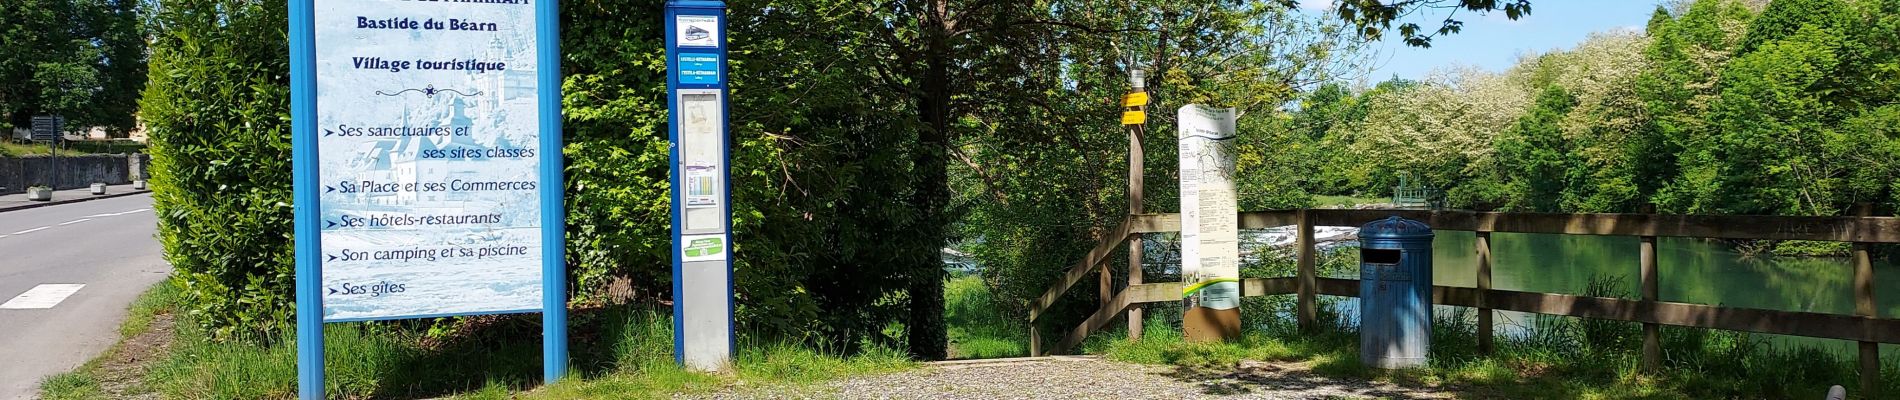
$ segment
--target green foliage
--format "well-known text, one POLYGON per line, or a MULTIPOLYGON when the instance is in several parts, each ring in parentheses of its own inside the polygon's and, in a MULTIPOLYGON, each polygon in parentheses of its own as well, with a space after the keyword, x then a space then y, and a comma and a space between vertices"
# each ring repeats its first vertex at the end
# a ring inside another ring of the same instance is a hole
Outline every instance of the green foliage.
POLYGON ((1763 39, 1753 31, 1743 40, 1765 40, 1751 52, 1740 55, 1727 66, 1721 78, 1724 87, 1709 111, 1713 130, 1691 137, 1683 172, 1691 193, 1690 211, 1745 213, 1782 212, 1823 215, 1810 192, 1825 184, 1814 169, 1827 160, 1813 157, 1820 146, 1786 146, 1792 143, 1816 143, 1831 116, 1825 115, 1834 109, 1816 92, 1841 61, 1838 52, 1843 36, 1828 27, 1810 27, 1785 40, 1763 39))
POLYGON ((1739 52, 1752 52, 1774 41, 1786 39, 1798 35, 1802 31, 1808 29, 1838 30, 1849 29, 1857 22, 1856 9, 1846 0, 1777 0, 1769 2, 1764 10, 1749 23, 1746 34, 1740 44, 1739 52))
MULTIPOLYGON (((1387 192, 1388 188, 1362 184, 1377 171, 1405 172, 1445 191, 1452 207, 1560 212, 1630 212, 1649 202, 1665 213, 1840 215, 1860 202, 1897 203, 1895 150, 1900 139, 1891 128, 1900 51, 1891 38, 1900 32, 1899 6, 1888 0, 1795 0, 1771 2, 1758 17, 1750 6, 1734 0, 1701 0, 1672 9, 1658 7, 1646 31, 1596 34, 1575 48, 1529 57, 1504 73, 1449 71, 1417 85, 1358 90, 1370 107, 1358 121, 1324 125, 1324 136, 1362 158, 1323 163, 1298 184, 1316 193, 1387 192)), ((1340 94, 1320 90, 1293 112, 1295 122, 1338 117, 1340 94)))
POLYGON ((134 127, 138 94, 146 79, 145 48, 146 35, 141 20, 141 2, 129 0, 23 0, 10 3, 0 11, 0 54, 7 55, 0 58, 0 128, 25 127, 34 115, 63 115, 72 127, 104 126, 112 133, 122 134, 134 127))
POLYGON ((1008 318, 997 298, 978 276, 952 278, 945 286, 945 317, 951 358, 970 359, 993 358, 1026 356, 1028 340, 1023 320, 1019 318, 1008 318))
POLYGON ((1540 94, 1533 105, 1511 130, 1507 131, 1497 144, 1502 175, 1495 176, 1507 183, 1509 197, 1503 200, 1507 208, 1512 210, 1549 212, 1559 210, 1561 205, 1575 202, 1574 195, 1569 189, 1577 186, 1582 177, 1572 175, 1583 172, 1573 146, 1564 136, 1559 123, 1576 105, 1576 98, 1560 87, 1552 84, 1540 94))
MULTIPOLYGON (((1396 2, 1376 0, 1340 0, 1334 11, 1338 18, 1354 23, 1359 33, 1371 39, 1379 39, 1387 32, 1392 30, 1392 22, 1421 8, 1440 8, 1444 9, 1459 10, 1487 13, 1495 11, 1502 12, 1507 19, 1516 20, 1531 13, 1531 4, 1530 0, 1436 0, 1405 2, 1396 2)), ((1411 47, 1430 47, 1434 36, 1459 33, 1463 26, 1462 21, 1447 16, 1438 28, 1428 31, 1416 23, 1402 23, 1397 29, 1402 41, 1411 47)), ((1292 0, 1279 0, 1291 7, 1292 0)))
MULTIPOLYGON (((1316 128, 1290 122, 1282 108, 1298 93, 1321 85, 1363 61, 1356 35, 1340 23, 1269 2, 1236 0, 1214 2, 1157 0, 1128 3, 1065 0, 1012 17, 1055 22, 1016 26, 983 38, 1009 51, 993 51, 974 58, 973 100, 953 128, 959 140, 952 150, 960 161, 951 174, 962 218, 957 226, 963 245, 985 268, 984 279, 1011 320, 1025 318, 1027 305, 1051 286, 1059 271, 1067 269, 1128 212, 1126 192, 1129 134, 1118 122, 1131 63, 1147 72, 1146 90, 1155 101, 1146 108, 1149 119, 1141 144, 1144 150, 1144 209, 1151 213, 1173 211, 1177 200, 1175 110, 1191 103, 1237 108, 1242 114, 1235 143, 1239 200, 1243 208, 1288 208, 1312 204, 1297 177, 1313 164, 1297 155, 1321 154, 1310 135, 1316 128)), ((1061 332, 1094 307, 1095 285, 1082 284, 1067 292, 1041 320, 1046 332, 1061 332)), ((1125 274, 1125 256, 1111 256, 1116 274, 1125 274)), ((1297 123, 1322 124, 1326 118, 1315 117, 1297 123)))
POLYGON ((1843 242, 1833 242, 1793 240, 1775 243, 1772 252, 1778 256, 1832 257, 1843 257, 1849 255, 1851 244, 1843 242))
POLYGON ((293 270, 288 68, 285 29, 287 16, 282 1, 233 4, 185 1, 164 3, 152 20, 165 28, 153 38, 149 81, 140 104, 153 152, 152 185, 160 238, 186 300, 186 311, 215 337, 224 338, 282 331, 291 318, 293 270))

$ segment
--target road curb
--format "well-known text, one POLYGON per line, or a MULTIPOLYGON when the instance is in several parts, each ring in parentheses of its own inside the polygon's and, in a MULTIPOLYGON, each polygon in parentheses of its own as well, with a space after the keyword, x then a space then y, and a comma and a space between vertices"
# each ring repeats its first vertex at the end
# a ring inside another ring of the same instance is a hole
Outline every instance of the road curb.
POLYGON ((51 206, 84 202, 149 193, 152 192, 148 189, 144 190, 135 190, 130 192, 100 195, 89 195, 85 197, 73 199, 53 201, 15 206, 10 206, 0 207, 0 213, 30 209, 51 206))

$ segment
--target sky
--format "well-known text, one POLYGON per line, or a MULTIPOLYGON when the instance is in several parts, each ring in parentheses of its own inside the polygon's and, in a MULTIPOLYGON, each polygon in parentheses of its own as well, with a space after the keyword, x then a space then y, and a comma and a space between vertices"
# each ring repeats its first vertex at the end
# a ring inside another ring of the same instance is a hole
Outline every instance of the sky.
MULTIPOLYGON (((1406 47, 1393 32, 1376 46, 1378 57, 1372 62, 1373 71, 1364 77, 1368 84, 1396 77, 1408 79, 1423 78, 1435 69, 1456 66, 1472 66, 1491 71, 1502 71, 1515 64, 1521 55, 1541 53, 1552 50, 1573 48, 1591 33, 1625 29, 1642 31, 1657 4, 1658 0, 1532 0, 1532 14, 1516 20, 1508 20, 1501 11, 1483 15, 1461 10, 1456 17, 1465 23, 1461 33, 1434 37, 1431 49, 1406 47)), ((1407 19, 1427 30, 1435 30, 1446 14, 1441 10, 1428 10, 1407 19)), ((1319 12, 1330 8, 1334 0, 1301 0, 1301 6, 1311 12, 1319 12)))

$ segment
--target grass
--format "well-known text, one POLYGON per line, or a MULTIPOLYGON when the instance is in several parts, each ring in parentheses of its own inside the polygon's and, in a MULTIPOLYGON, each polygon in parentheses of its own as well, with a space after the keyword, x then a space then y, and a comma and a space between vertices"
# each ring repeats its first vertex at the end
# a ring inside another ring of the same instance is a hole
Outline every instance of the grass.
MULTIPOLYGON (((1242 360, 1255 360, 1306 363, 1316 374, 1391 382, 1410 387, 1436 387, 1461 393, 1461 397, 1575 399, 1820 398, 1830 385, 1842 385, 1856 392, 1858 380, 1853 360, 1812 348, 1779 348, 1756 334, 1664 326, 1661 339, 1665 352, 1663 369, 1653 374, 1640 371, 1641 324, 1538 315, 1528 322, 1532 333, 1496 338, 1497 351, 1489 356, 1477 353, 1475 315, 1468 309, 1440 313, 1434 319, 1431 363, 1426 368, 1392 371, 1368 368, 1358 361, 1358 338, 1354 327, 1340 322, 1306 334, 1287 324, 1271 324, 1248 332, 1242 340, 1232 343, 1185 343, 1177 327, 1151 319, 1141 340, 1129 341, 1123 333, 1100 335, 1084 344, 1084 351, 1124 362, 1183 366, 1217 375, 1226 373, 1242 360)), ((1882 380, 1889 398, 1900 394, 1900 363, 1889 358, 1882 380)), ((1603 279, 1585 290, 1593 295, 1615 295, 1620 288, 1603 279)))
POLYGON ((47 400, 60 400, 71 399, 75 400, 103 398, 107 396, 94 374, 79 373, 75 372, 56 375, 45 380, 42 384, 42 397, 47 400))
MULTIPOLYGON (((52 376, 42 382, 42 398, 49 400, 80 399, 94 399, 107 397, 108 393, 104 388, 102 382, 110 372, 105 367, 106 360, 115 358, 128 351, 125 339, 100 355, 73 371, 52 376)), ((170 284, 161 284, 144 293, 134 301, 126 320, 120 324, 119 332, 122 337, 128 339, 145 333, 151 329, 154 321, 160 315, 172 313, 178 300, 179 291, 170 284)), ((145 388, 131 388, 139 391, 145 388)))
MULTIPOLYGON (((742 337, 731 373, 713 374, 685 371, 673 362, 671 317, 663 311, 633 307, 573 312, 570 379, 540 388, 541 359, 538 317, 498 316, 462 320, 445 334, 431 335, 419 327, 427 322, 330 324, 325 330, 327 392, 334 398, 413 398, 420 397, 574 399, 613 398, 662 398, 684 393, 702 393, 741 387, 801 391, 815 383, 857 374, 899 371, 914 366, 902 351, 870 345, 855 350, 814 348, 800 343, 742 337)), ((140 299, 120 332, 130 338, 147 331, 159 317, 176 320, 167 351, 140 357, 153 359, 131 375, 133 393, 153 393, 165 399, 233 398, 256 399, 294 399, 296 386, 295 343, 291 340, 214 341, 184 313, 177 313, 177 292, 169 283, 160 285, 140 299)), ((42 384, 42 395, 49 399, 86 399, 104 397, 102 382, 115 378, 99 367, 108 354, 75 371, 50 378, 42 384)))
POLYGON ((1381 204, 1390 202, 1390 197, 1367 197, 1335 195, 1313 195, 1314 203, 1314 207, 1321 208, 1339 206, 1353 206, 1363 204, 1381 204))
MULTIPOLYGON (((1126 362, 1179 366, 1221 377, 1243 360, 1302 363, 1315 374, 1391 382, 1410 387, 1434 387, 1471 397, 1571 399, 1819 398, 1829 385, 1857 386, 1853 360, 1815 349, 1777 347, 1761 337, 1744 333, 1675 327, 1663 327, 1664 369, 1653 374, 1640 371, 1640 324, 1545 316, 1525 320, 1528 334, 1499 336, 1495 353, 1481 356, 1476 349, 1475 316, 1468 310, 1442 312, 1434 318, 1432 360, 1426 368, 1392 371, 1368 368, 1358 362, 1358 339, 1354 325, 1335 322, 1305 334, 1284 317, 1287 296, 1266 296, 1242 302, 1251 331, 1234 343, 1186 343, 1167 307, 1156 306, 1142 339, 1131 341, 1119 330, 1096 335, 1083 344, 1083 351, 1126 362)), ((472 319, 436 336, 392 324, 334 324, 326 328, 328 391, 343 398, 442 397, 473 399, 533 399, 660 398, 731 390, 741 396, 820 397, 818 383, 856 375, 902 371, 915 366, 901 351, 869 345, 854 351, 743 337, 732 371, 714 375, 683 370, 673 362, 671 321, 664 311, 624 307, 601 311, 575 313, 572 378, 552 385, 540 386, 539 328, 532 318, 515 316, 472 319)), ((127 374, 106 366, 129 346, 124 342, 73 372, 52 377, 42 383, 43 397, 54 400, 110 397, 116 387, 169 399, 226 398, 293 398, 295 389, 294 342, 215 342, 178 310, 178 291, 166 283, 140 297, 120 332, 129 338, 150 332, 162 317, 174 320, 168 351, 136 357, 153 360, 127 374)), ((1003 313, 978 277, 960 277, 948 282, 945 307, 955 354, 965 358, 1023 356, 1021 325, 1003 313)), ((1615 279, 1600 279, 1587 286, 1585 295, 1612 297, 1626 295, 1615 279)), ((1900 395, 1900 360, 1889 359, 1882 381, 1889 396, 1900 395)), ((1322 301, 1320 321, 1344 321, 1331 302, 1322 301)))
POLYGON ((953 278, 946 283, 945 294, 946 323, 951 357, 957 359, 973 359, 1019 357, 1028 355, 1026 327, 1020 319, 1009 318, 1001 312, 1004 308, 992 295, 990 290, 977 274, 953 278))
MULTIPOLYGON (((61 156, 71 155, 136 153, 144 150, 145 144, 127 141, 76 141, 67 142, 66 146, 60 148, 58 152, 61 156)), ((0 140, 0 156, 51 155, 52 149, 47 143, 20 143, 7 140, 0 140)))

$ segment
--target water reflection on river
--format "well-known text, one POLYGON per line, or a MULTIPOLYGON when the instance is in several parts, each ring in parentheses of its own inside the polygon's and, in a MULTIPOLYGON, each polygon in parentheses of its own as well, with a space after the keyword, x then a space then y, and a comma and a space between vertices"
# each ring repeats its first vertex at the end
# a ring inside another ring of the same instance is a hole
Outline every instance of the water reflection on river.
MULTIPOLYGON (((1720 243, 1698 239, 1662 238, 1658 244, 1660 296, 1665 301, 1776 310, 1850 314, 1854 313, 1851 260, 1843 258, 1744 257, 1720 243)), ((1638 294, 1639 241, 1636 237, 1494 233, 1491 239, 1493 258, 1493 288, 1578 295, 1593 278, 1617 279, 1630 298, 1638 294)), ((1435 285, 1475 287, 1475 236, 1472 232, 1439 231, 1434 243, 1435 285)), ((1900 317, 1900 265, 1884 260, 1875 260, 1876 296, 1882 317, 1900 317)), ((1817 346, 1845 355, 1854 354, 1854 344, 1850 341, 1767 335, 1777 344, 1817 346)), ((1500 334, 1521 335, 1531 320, 1524 313, 1504 312, 1498 317, 1500 334)), ((1342 300, 1343 315, 1356 316, 1356 299, 1342 300)), ((1900 356, 1900 346, 1883 345, 1883 358, 1900 356)), ((1356 274, 1337 278, 1356 278, 1356 274)))

